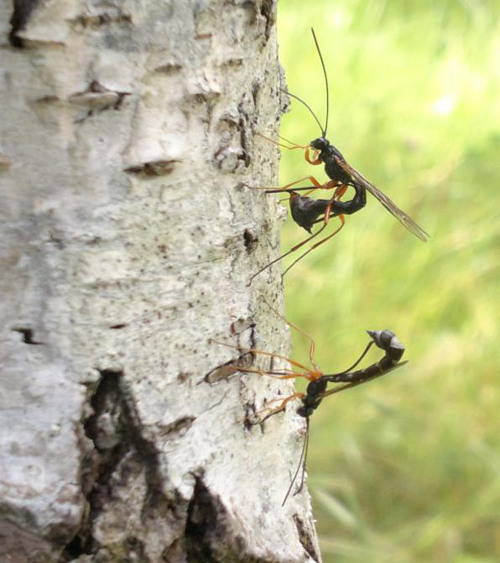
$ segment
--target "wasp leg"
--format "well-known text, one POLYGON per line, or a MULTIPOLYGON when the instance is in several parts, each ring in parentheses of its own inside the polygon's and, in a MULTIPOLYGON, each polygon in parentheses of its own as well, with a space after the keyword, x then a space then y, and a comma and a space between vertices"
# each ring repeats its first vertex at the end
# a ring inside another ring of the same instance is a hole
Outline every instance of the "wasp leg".
POLYGON ((247 285, 250 286, 254 279, 264 271, 282 259, 294 252, 320 234, 324 229, 327 225, 325 224, 313 234, 294 246, 288 251, 270 262, 253 275, 251 277, 247 285))
MULTIPOLYGON (((314 192, 319 189, 323 189, 328 190, 332 189, 339 188, 339 183, 335 181, 331 180, 322 184, 312 176, 308 176, 280 188, 265 188, 265 193, 292 193, 300 191, 306 191, 306 196, 314 192), (310 186, 307 187, 293 188, 290 187, 305 180, 309 180, 313 183, 314 187, 310 186)), ((260 188, 252 188, 255 189, 262 189, 260 188)))
MULTIPOLYGON (((305 252, 299 257, 289 266, 285 270, 282 275, 283 278, 287 272, 295 265, 306 256, 313 250, 319 246, 326 242, 335 236, 343 227, 345 223, 345 219, 344 219, 343 215, 338 215, 339 219, 341 220, 341 224, 333 233, 326 237, 322 239, 313 245, 305 252)), ((325 223, 321 230, 326 227, 327 223, 325 223)))
POLYGON ((261 423, 265 421, 272 416, 281 412, 285 410, 288 403, 293 400, 297 399, 301 399, 306 395, 301 392, 297 392, 283 399, 276 399, 269 402, 269 404, 280 401, 280 404, 276 407, 272 409, 266 407, 257 413, 255 414, 259 415, 267 411, 269 412, 258 422, 261 423))

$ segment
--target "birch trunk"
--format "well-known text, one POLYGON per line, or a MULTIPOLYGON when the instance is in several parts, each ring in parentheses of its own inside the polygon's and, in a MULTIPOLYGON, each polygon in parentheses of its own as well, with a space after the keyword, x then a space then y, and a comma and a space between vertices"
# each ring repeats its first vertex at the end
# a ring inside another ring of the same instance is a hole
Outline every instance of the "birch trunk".
MULTIPOLYGON (((235 561, 299 562, 320 560, 307 492, 292 497, 282 509, 281 503, 299 459, 304 421, 290 409, 260 425, 248 425, 268 400, 291 393, 292 384, 256 375, 240 374, 206 379, 206 375, 227 373, 216 367, 239 359, 240 352, 212 341, 286 354, 289 348, 286 327, 265 302, 283 309, 279 266, 266 271, 249 286, 250 276, 279 253, 280 210, 273 199, 244 187, 276 185, 277 150, 255 132, 275 137, 280 113, 280 71, 277 59, 274 0, 130 0, 121 2, 37 0, 1 4, 0 139, 2 312, 0 398, 0 559, 12 561, 235 561)), ((268 365, 269 358, 244 356, 256 367, 268 365)))

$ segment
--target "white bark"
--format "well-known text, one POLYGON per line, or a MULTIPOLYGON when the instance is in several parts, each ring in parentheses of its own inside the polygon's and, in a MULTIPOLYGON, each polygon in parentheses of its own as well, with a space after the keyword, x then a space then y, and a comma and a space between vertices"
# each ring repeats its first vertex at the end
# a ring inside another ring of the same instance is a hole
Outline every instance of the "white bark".
MULTIPOLYGON (((319 561, 308 494, 292 496, 283 509, 280 505, 299 457, 304 421, 292 412, 270 418, 265 424, 248 427, 243 420, 270 399, 290 393, 291 384, 255 375, 235 375, 211 385, 203 380, 207 372, 239 356, 237 351, 212 343, 211 339, 285 354, 289 349, 284 323, 271 312, 263 300, 283 308, 279 267, 266 271, 248 287, 249 276, 279 252, 279 212, 273 199, 241 185, 276 185, 277 150, 254 133, 275 136, 279 117, 280 87, 272 0, 130 0, 117 3, 96 1, 16 1, 15 30, 11 30, 12 5, 1 3, 0 140, 2 311, 0 397, 0 540, 0 556, 17 561, 77 560, 82 561, 319 561)), ((266 365, 266 358, 256 358, 255 365, 266 365)))

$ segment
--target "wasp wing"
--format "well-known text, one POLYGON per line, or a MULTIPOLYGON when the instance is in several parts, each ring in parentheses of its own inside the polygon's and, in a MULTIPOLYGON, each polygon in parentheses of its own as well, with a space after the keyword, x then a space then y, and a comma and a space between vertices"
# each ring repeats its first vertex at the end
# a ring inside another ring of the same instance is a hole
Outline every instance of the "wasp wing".
POLYGON ((423 229, 407 214, 398 207, 391 199, 375 186, 371 183, 360 173, 346 162, 336 157, 337 164, 346 172, 352 176, 352 178, 369 192, 396 218, 412 233, 425 243, 430 235, 423 229))

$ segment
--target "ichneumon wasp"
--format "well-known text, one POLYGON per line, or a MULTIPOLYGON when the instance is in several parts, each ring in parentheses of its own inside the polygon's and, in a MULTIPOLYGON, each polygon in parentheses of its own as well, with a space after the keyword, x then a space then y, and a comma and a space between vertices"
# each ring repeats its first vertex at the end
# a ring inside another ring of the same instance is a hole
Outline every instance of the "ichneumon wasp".
MULTIPOLYGON (((345 223, 344 215, 351 215, 366 205, 366 190, 357 184, 350 184, 355 189, 355 194, 351 201, 339 201, 346 188, 342 185, 342 189, 338 188, 331 199, 316 199, 299 195, 296 190, 290 190, 290 207, 293 220, 312 235, 293 246, 290 250, 268 263, 251 277, 249 284, 257 276, 275 263, 291 254, 321 234, 326 228, 331 217, 339 217, 341 224, 335 231, 317 242, 310 247, 284 270, 282 277, 299 261, 317 247, 331 239, 338 233, 345 223), (319 222, 324 223, 316 232, 312 233, 312 227, 319 222)), ((268 190, 268 193, 273 193, 280 190, 268 190)))
POLYGON ((424 242, 429 238, 428 233, 423 229, 407 214, 403 211, 385 194, 348 163, 338 149, 326 138, 329 118, 329 91, 328 78, 324 61, 314 29, 311 28, 314 41, 321 63, 324 77, 326 93, 326 112, 325 123, 323 127, 310 105, 297 95, 284 91, 291 97, 303 104, 310 113, 320 128, 321 136, 313 140, 307 145, 298 145, 281 137, 281 142, 276 143, 281 147, 290 150, 303 149, 306 162, 312 165, 324 164, 326 173, 330 180, 322 184, 312 175, 277 189, 265 189, 265 193, 288 193, 292 217, 297 224, 307 230, 311 235, 284 254, 271 262, 254 275, 252 279, 273 264, 297 250, 321 233, 326 227, 330 218, 338 216, 341 222, 340 227, 333 233, 317 242, 286 269, 283 275, 295 264, 315 248, 332 238, 342 227, 345 222, 344 215, 354 213, 363 208, 366 202, 365 190, 371 194, 397 219, 412 233, 424 242), (315 200, 307 197, 318 189, 336 190, 330 200, 315 200), (339 201, 349 186, 354 188, 355 194, 352 200, 344 202, 339 201), (296 188, 291 187, 307 178, 314 185, 296 188), (315 234, 311 233, 312 226, 323 221, 323 225, 315 234), (305 196, 298 195, 300 191, 307 191, 305 196))
MULTIPOLYGON (((270 357, 272 361, 276 359, 285 360, 292 367, 276 370, 272 367, 268 370, 249 367, 243 367, 239 360, 233 362, 234 368, 230 375, 238 372, 264 375, 284 380, 302 377, 309 381, 305 392, 296 392, 282 399, 276 399, 270 402, 279 402, 279 406, 272 408, 266 407, 262 412, 268 412, 258 421, 251 424, 260 424, 272 416, 285 410, 288 403, 294 400, 300 400, 300 404, 295 413, 306 419, 306 433, 298 465, 282 503, 285 504, 301 471, 302 473, 300 484, 295 494, 301 491, 304 483, 306 462, 309 440, 309 423, 310 417, 326 397, 360 385, 382 376, 408 363, 400 361, 406 350, 394 333, 388 330, 367 331, 370 341, 358 359, 348 368, 340 373, 324 374, 314 361, 315 343, 309 334, 294 324, 283 319, 290 326, 305 336, 310 341, 309 352, 309 359, 312 369, 296 361, 281 355, 254 349, 247 349, 217 342, 222 345, 237 349, 244 358, 249 355, 260 355, 270 357), (364 368, 353 371, 363 359, 374 344, 386 353, 380 360, 364 368), (342 384, 328 390, 328 383, 342 384)), ((275 313, 282 317, 270 307, 275 313)))

